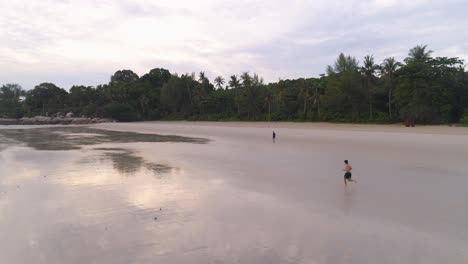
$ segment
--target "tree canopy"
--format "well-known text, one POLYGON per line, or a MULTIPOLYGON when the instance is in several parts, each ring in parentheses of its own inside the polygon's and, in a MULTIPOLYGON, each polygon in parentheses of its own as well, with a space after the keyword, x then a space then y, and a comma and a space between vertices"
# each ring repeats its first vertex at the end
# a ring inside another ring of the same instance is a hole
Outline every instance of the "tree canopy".
POLYGON ((78 115, 94 117, 108 117, 122 121, 172 119, 207 120, 283 120, 357 122, 393 122, 408 121, 427 124, 438 123, 452 123, 468 116, 468 75, 464 68, 463 61, 458 58, 434 57, 434 53, 425 45, 418 45, 411 49, 403 62, 399 62, 393 57, 385 58, 381 63, 377 63, 372 55, 365 56, 361 63, 353 56, 340 53, 335 62, 326 68, 326 73, 316 78, 305 78, 281 80, 266 84, 258 74, 245 72, 227 77, 216 76, 212 84, 204 72, 178 75, 162 68, 155 68, 140 77, 132 71, 127 69, 120 70, 111 75, 109 82, 95 87, 79 85, 72 86, 68 91, 51 83, 42 83, 27 91, 16 84, 5 84, 0 87, 0 116, 17 118, 24 116, 57 114, 71 111, 78 115))

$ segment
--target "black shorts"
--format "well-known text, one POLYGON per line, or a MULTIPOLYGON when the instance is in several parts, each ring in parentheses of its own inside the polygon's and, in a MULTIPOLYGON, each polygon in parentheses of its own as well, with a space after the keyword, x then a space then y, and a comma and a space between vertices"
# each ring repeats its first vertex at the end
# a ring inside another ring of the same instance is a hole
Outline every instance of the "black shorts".
POLYGON ((346 172, 344 176, 344 179, 351 179, 352 175, 350 172, 346 172))

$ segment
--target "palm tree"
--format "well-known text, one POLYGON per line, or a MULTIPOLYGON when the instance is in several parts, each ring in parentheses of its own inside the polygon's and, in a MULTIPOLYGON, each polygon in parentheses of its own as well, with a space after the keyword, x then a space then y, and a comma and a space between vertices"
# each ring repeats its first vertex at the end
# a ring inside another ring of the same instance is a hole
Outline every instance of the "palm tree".
POLYGON ((244 96, 240 97, 241 98, 245 98, 245 99, 247 102, 247 115, 249 120, 250 120, 250 116, 251 110, 252 110, 250 106, 251 92, 251 88, 252 78, 249 74, 248 72, 244 72, 240 77, 240 78, 242 82, 242 89, 244 96))
POLYGON ((303 118, 305 119, 307 115, 307 105, 314 97, 311 92, 311 87, 310 87, 306 84, 304 84, 299 93, 303 100, 303 118))
POLYGON ((215 83, 217 88, 220 89, 221 89, 223 84, 225 83, 225 79, 221 76, 217 76, 214 80, 215 83))
POLYGON ((385 59, 381 66, 381 73, 384 78, 388 81, 388 102, 389 118, 392 118, 392 93, 394 89, 395 84, 394 81, 395 77, 395 73, 400 66, 401 68, 402 64, 401 63, 396 61, 394 57, 390 57, 385 59))
POLYGON ((255 86, 256 85, 263 85, 263 77, 259 77, 259 75, 255 73, 252 79, 255 86))
POLYGON ((229 79, 228 85, 233 89, 239 88, 240 85, 240 81, 237 75, 234 75, 230 76, 230 81, 229 79))
POLYGON ((244 86, 248 86, 250 85, 252 81, 252 77, 250 76, 249 72, 244 72, 241 76, 242 83, 244 86))
POLYGON ((369 95, 369 101, 370 119, 374 118, 373 117, 373 92, 374 94, 373 87, 376 79, 375 75, 380 66, 374 63, 374 59, 372 55, 368 55, 364 57, 363 67, 361 67, 361 72, 364 76, 369 95))
POLYGON ((240 117, 240 112, 239 97, 239 93, 238 89, 240 86, 240 81, 237 75, 231 75, 228 84, 231 88, 235 90, 235 99, 237 108, 237 112, 240 117))
POLYGON ((244 72, 241 76, 242 83, 242 87, 244 92, 248 110, 247 115, 248 113, 248 119, 250 119, 251 115, 255 115, 257 108, 257 106, 255 100, 256 95, 254 91, 255 87, 258 85, 259 81, 258 75, 254 75, 254 77, 250 76, 249 72, 244 72))
POLYGON ((265 103, 268 107, 268 121, 271 121, 271 105, 273 102, 273 94, 269 89, 268 91, 267 89, 266 94, 264 98, 265 103))
POLYGON ((409 51, 408 56, 410 57, 405 58, 405 63, 418 62, 427 62, 432 58, 431 55, 434 52, 431 50, 425 50, 427 49, 427 45, 417 45, 409 51))
POLYGON ((325 74, 320 74, 319 77, 320 75, 319 81, 314 85, 315 89, 314 96, 314 105, 317 105, 317 111, 318 117, 320 120, 321 116, 320 105, 321 100, 321 94, 323 94, 324 87, 326 87, 326 82, 327 78, 325 74))
POLYGON ((283 101, 286 94, 286 88, 284 84, 284 81, 280 79, 278 82, 277 95, 277 103, 276 103, 278 110, 279 108, 280 110, 284 103, 283 101))
POLYGON ((199 74, 199 76, 198 81, 202 83, 206 80, 205 72, 201 71, 199 74))

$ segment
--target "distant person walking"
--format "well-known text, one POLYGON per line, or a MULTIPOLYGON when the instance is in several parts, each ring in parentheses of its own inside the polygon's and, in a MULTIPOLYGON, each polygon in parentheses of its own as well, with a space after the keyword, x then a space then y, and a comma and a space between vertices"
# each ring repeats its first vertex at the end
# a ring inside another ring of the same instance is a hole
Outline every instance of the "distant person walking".
POLYGON ((354 180, 350 177, 352 177, 352 172, 351 174, 352 168, 353 167, 349 164, 348 160, 344 160, 345 166, 343 170, 345 171, 344 178, 344 182, 346 187, 347 186, 347 181, 356 183, 358 182, 354 180))
POLYGON ((276 136, 275 130, 274 132, 273 130, 272 137, 273 142, 275 142, 276 136))

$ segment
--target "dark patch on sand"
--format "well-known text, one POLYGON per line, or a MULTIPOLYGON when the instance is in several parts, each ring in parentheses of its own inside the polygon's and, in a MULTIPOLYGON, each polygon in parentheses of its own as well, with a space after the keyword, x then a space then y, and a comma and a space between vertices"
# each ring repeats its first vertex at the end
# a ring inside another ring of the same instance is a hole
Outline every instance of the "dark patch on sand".
POLYGON ((146 160, 141 157, 136 155, 132 150, 124 148, 93 148, 92 150, 101 152, 95 156, 93 155, 86 157, 79 162, 86 163, 90 163, 97 159, 102 159, 111 161, 114 168, 121 174, 130 175, 135 173, 142 169, 147 170, 154 174, 154 176, 158 178, 174 169, 173 167, 166 164, 156 163, 144 161, 146 160))
POLYGON ((45 128, 6 129, 0 129, 0 144, 10 145, 11 144, 24 144, 28 147, 38 150, 70 150, 79 149, 85 145, 93 145, 105 143, 124 143, 147 142, 181 142, 201 144, 209 142, 208 139, 184 137, 172 135, 144 134, 143 133, 114 131, 85 127, 49 127, 45 128))

